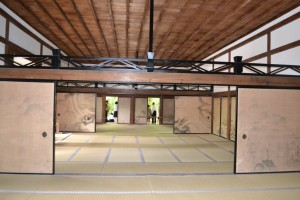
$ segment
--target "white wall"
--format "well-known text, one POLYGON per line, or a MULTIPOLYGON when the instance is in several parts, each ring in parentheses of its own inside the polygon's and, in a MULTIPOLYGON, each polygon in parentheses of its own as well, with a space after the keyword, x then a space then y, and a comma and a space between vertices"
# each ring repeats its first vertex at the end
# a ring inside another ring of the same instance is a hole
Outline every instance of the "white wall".
POLYGON ((300 40, 300 19, 298 19, 278 29, 271 32, 271 49, 277 48, 284 45, 288 44, 295 41, 300 40))
POLYGON ((5 38, 6 26, 6 19, 0 15, 0 37, 1 35, 4 39, 5 38))
POLYGON ((40 55, 40 46, 41 44, 23 31, 14 25, 15 24, 10 23, 9 40, 15 44, 32 53, 36 55, 40 55))
POLYGON ((208 60, 216 55, 217 55, 222 52, 238 44, 239 44, 244 41, 261 32, 280 22, 297 13, 300 12, 300 6, 294 9, 282 16, 267 24, 258 29, 247 35, 238 40, 231 44, 223 48, 211 55, 204 59, 207 60, 208 60))
POLYGON ((233 58, 236 56, 243 56, 243 60, 247 59, 265 52, 267 51, 267 36, 265 35, 255 40, 240 47, 236 49, 231 52, 231 61, 235 61, 234 60, 233 58))

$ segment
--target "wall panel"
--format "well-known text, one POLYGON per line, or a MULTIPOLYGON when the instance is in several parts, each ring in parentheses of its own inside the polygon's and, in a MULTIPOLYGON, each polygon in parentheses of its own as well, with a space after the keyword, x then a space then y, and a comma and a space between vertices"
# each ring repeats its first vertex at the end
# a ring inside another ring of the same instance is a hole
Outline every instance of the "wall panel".
POLYGON ((231 97, 231 121, 230 136, 230 140, 231 140, 235 141, 236 129, 236 97, 231 97))
POLYGON ((212 97, 195 97, 175 96, 175 116, 174 133, 211 133, 211 117, 212 97))
POLYGON ((9 40, 19 46, 36 55, 40 55, 40 46, 41 44, 26 33, 24 32, 13 24, 11 23, 10 22, 9 40))
POLYGON ((95 94, 81 93, 57 93, 57 111, 59 123, 60 131, 79 132, 95 132, 95 116, 96 96, 95 94))
POLYGON ((300 19, 298 19, 294 21, 271 32, 271 49, 274 49, 279 47, 290 43, 295 41, 300 40, 300 19))
POLYGON ((96 100, 96 123, 102 123, 102 108, 103 110, 102 101, 102 97, 97 97, 96 100))
POLYGON ((2 16, 0 14, 0 37, 1 35, 4 39, 5 38, 6 28, 6 19, 2 16))
POLYGON ((254 89, 240 88, 238 91, 238 107, 237 130, 236 168, 236 173, 269 172, 294 171, 300 171, 300 156, 299 152, 300 142, 300 125, 299 121, 300 117, 300 90, 266 89, 254 89))
POLYGON ((243 46, 236 49, 232 51, 231 56, 231 60, 234 61, 234 59, 232 59, 236 56, 243 56, 243 58, 244 60, 253 56, 258 55, 267 51, 267 36, 265 35, 251 42, 246 44, 243 46))
POLYGON ((19 173, 53 173, 53 154, 54 132, 53 128, 54 122, 54 83, 20 82, 0 82, 0 108, 1 112, 0 119, 0 172, 19 173))
POLYGON ((123 124, 129 124, 130 122, 130 112, 131 102, 131 98, 129 98, 119 97, 118 106, 118 123, 123 124))
POLYGON ((147 122, 147 98, 136 98, 135 101, 135 123, 138 124, 146 124, 147 122))
POLYGON ((223 138, 227 138, 227 122, 228 106, 228 98, 226 97, 222 97, 221 100, 221 127, 220 136, 225 137, 223 138))
POLYGON ((221 102, 220 98, 213 98, 213 104, 214 102, 213 109, 214 107, 213 112, 213 134, 214 134, 219 136, 220 134, 220 130, 221 132, 220 128, 221 116, 221 102))
POLYGON ((175 110, 175 99, 163 99, 163 124, 174 124, 175 110))

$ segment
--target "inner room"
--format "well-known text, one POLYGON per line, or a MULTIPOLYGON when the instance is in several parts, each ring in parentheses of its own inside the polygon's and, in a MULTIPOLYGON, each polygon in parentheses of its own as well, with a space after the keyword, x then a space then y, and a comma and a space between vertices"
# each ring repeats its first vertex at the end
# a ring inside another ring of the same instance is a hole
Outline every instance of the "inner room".
POLYGON ((17 0, 1 0, 0 7, 0 200, 42 200, 53 199, 92 200, 96 199, 125 200, 202 200, 239 199, 280 200, 284 199, 299 200, 300 188, 300 0, 272 0, 268 1, 254 0, 122 0, 62 0, 17 0))

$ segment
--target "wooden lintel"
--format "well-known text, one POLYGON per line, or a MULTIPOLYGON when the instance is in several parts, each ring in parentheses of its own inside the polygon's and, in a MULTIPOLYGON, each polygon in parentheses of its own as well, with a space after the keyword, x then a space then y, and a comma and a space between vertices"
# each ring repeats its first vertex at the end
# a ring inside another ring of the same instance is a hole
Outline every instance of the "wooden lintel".
POLYGON ((88 82, 126 83, 162 83, 185 84, 223 85, 248 86, 293 87, 300 87, 300 77, 290 76, 269 76, 247 75, 219 74, 202 74, 180 73, 167 73, 127 71, 107 71, 85 70, 50 69, 36 69, 4 68, 0 68, 0 79, 31 80, 67 81, 88 82))
POLYGON ((128 95, 141 96, 139 95, 146 96, 162 96, 160 95, 169 96, 211 96, 212 92, 208 91, 182 91, 176 90, 178 91, 170 90, 146 90, 124 89, 120 89, 100 88, 92 88, 72 87, 57 87, 57 92, 72 93, 95 93, 103 95, 128 95))
MULTIPOLYGON (((226 92, 216 92, 212 94, 212 97, 227 97, 228 95, 228 91, 224 91, 226 92)), ((230 91, 230 95, 231 97, 235 97, 236 95, 236 91, 230 91)))

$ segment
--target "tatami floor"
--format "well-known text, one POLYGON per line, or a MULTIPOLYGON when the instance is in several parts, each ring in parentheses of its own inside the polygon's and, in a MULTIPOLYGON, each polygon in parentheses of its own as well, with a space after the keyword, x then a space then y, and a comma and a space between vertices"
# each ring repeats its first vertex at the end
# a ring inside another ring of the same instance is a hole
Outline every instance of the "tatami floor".
POLYGON ((210 134, 172 134, 173 127, 160 125, 132 125, 108 124, 97 126, 97 133, 67 133, 56 136, 55 164, 55 175, 18 175, 0 174, 0 199, 15 199, 22 200, 45 199, 108 199, 112 200, 139 199, 161 200, 192 199, 264 199, 268 200, 279 199, 299 199, 300 193, 300 173, 284 173, 241 175, 233 175, 234 143, 210 134))

